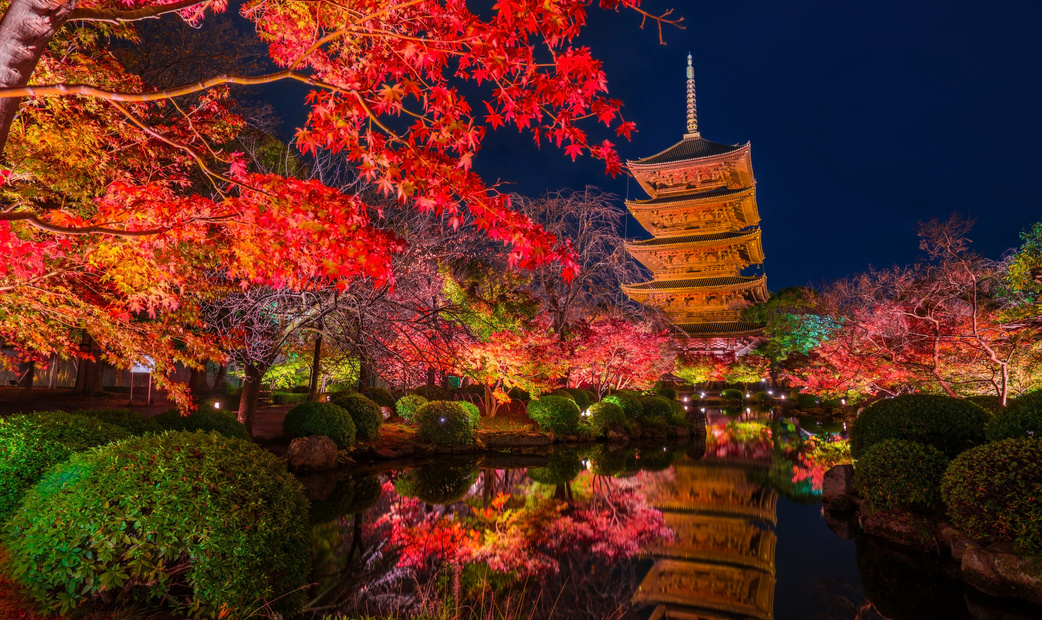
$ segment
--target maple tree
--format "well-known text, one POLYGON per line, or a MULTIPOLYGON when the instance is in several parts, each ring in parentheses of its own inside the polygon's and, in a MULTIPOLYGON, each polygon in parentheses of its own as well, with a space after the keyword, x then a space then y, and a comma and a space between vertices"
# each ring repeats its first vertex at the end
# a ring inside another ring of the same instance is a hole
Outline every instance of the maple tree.
POLYGON ((675 357, 669 347, 670 339, 668 332, 659 331, 650 323, 637 323, 623 318, 604 316, 580 324, 575 329, 576 337, 568 343, 571 348, 569 382, 573 385, 590 384, 600 399, 610 390, 631 389, 643 390, 649 388, 664 374, 671 373, 675 357))
MULTIPOLYGON (((621 171, 613 143, 591 141, 581 122, 592 117, 628 137, 635 125, 620 118, 620 102, 606 97, 606 79, 599 62, 575 40, 586 23, 588 0, 502 0, 484 17, 470 11, 462 0, 360 0, 334 5, 274 0, 244 2, 239 13, 253 23, 278 71, 259 75, 213 75, 159 89, 126 70, 111 50, 111 40, 134 41, 136 22, 175 12, 194 25, 227 7, 221 0, 130 1, 98 0, 9 0, 0 25, 0 336, 26 355, 79 355, 82 332, 95 339, 108 362, 124 366, 151 354, 160 381, 176 362, 191 365, 216 354, 187 291, 204 290, 210 269, 219 268, 227 279, 268 286, 307 289, 368 277, 378 285, 392 279, 391 256, 403 246, 395 236, 373 226, 367 202, 316 181, 250 171, 242 154, 225 147, 244 126, 229 97, 229 87, 297 80, 310 86, 308 122, 296 134, 296 144, 305 154, 340 153, 388 196, 442 216, 451 227, 468 220, 489 237, 509 245, 510 264, 526 268, 560 260, 567 278, 576 270, 572 248, 511 208, 509 198, 489 188, 471 167, 487 130, 509 124, 563 148, 567 156, 587 155, 603 160, 610 175, 621 171), (492 89, 476 106, 458 86, 467 81, 492 89)), ((629 8, 661 24, 667 19, 641 10, 638 0, 598 0, 603 9, 629 8)))

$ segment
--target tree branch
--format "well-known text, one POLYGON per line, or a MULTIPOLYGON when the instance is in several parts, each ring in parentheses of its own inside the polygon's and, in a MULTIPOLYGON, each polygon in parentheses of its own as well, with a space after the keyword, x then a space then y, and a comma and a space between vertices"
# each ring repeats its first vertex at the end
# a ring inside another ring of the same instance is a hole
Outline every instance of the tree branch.
POLYGON ((165 14, 182 10, 209 1, 207 0, 182 0, 169 4, 154 6, 131 10, 88 8, 77 8, 70 13, 67 21, 90 21, 116 24, 157 18, 165 14))

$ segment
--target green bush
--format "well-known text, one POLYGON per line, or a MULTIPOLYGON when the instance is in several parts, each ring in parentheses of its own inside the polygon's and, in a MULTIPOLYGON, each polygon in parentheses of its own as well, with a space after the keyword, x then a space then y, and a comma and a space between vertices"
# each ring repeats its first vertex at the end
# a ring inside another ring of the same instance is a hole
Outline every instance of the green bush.
POLYGON ((531 467, 526 470, 529 478, 540 484, 553 485, 565 484, 575 479, 583 470, 582 460, 574 450, 556 450, 550 456, 547 465, 540 467, 531 467))
POLYGON ((383 422, 383 414, 378 405, 372 400, 360 394, 354 394, 349 396, 338 398, 333 402, 347 412, 353 421, 357 441, 370 441, 375 439, 383 422))
POLYGON ((673 413, 673 402, 661 396, 644 396, 640 400, 644 416, 652 418, 667 419, 671 417, 673 413))
POLYGON ((611 402, 603 401, 594 404, 590 406, 589 411, 590 421, 600 432, 604 433, 616 426, 626 429, 629 425, 624 412, 621 407, 611 402))
POLYGON ((990 416, 978 406, 966 400, 933 395, 909 394, 890 399, 879 400, 867 407, 855 420, 850 431, 851 454, 856 459, 871 446, 889 439, 900 439, 931 445, 939 449, 949 458, 953 458, 966 449, 985 442, 984 428, 990 416))
POLYGON ((66 460, 74 453, 129 437, 130 433, 122 428, 102 421, 96 418, 53 411, 11 416, 0 420, 0 522, 6 519, 19 504, 27 490, 37 483, 47 469, 66 460))
POLYGON ((310 393, 310 385, 298 385, 294 386, 290 389, 290 393, 297 394, 304 394, 306 395, 310 393))
POLYGON ((449 394, 448 390, 436 385, 422 385, 411 390, 411 393, 417 395, 424 397, 428 401, 444 401, 449 400, 449 394))
POLYGON ((677 400, 678 396, 677 390, 671 388, 665 387, 661 387, 656 390, 657 394, 669 400, 673 401, 677 400))
POLYGON ((436 445, 445 446, 468 446, 474 443, 474 429, 470 415, 460 403, 449 401, 432 401, 419 408, 414 415, 419 437, 436 445))
POLYGON ((812 394, 798 393, 795 397, 796 407, 801 410, 808 410, 818 408, 820 405, 820 398, 812 394))
MULTIPOLYGON (((993 395, 981 395, 965 398, 969 401, 979 406, 992 415, 997 415, 1005 411, 1005 407, 1002 406, 1000 397, 993 395)), ((1007 402, 1007 406, 1011 401, 1012 399, 1007 402)))
POLYGON ((293 404, 307 401, 308 393, 297 393, 293 392, 289 393, 285 392, 274 392, 272 395, 272 400, 273 404, 293 404))
POLYGON ((594 475, 615 475, 627 470, 627 466, 628 460, 627 453, 633 451, 633 448, 627 449, 626 447, 613 445, 600 445, 591 457, 591 470, 594 475))
POLYGON ((1042 484, 1042 438, 1017 438, 1003 440, 970 449, 953 460, 944 476, 941 490, 951 520, 959 528, 975 536, 992 538, 1013 543, 1018 552, 1029 555, 1042 556, 1042 502, 1039 495, 1042 484))
POLYGON ((270 601, 275 609, 289 616, 301 608, 310 563, 307 504, 302 487, 278 458, 248 442, 214 434, 177 432, 133 438, 77 455, 53 469, 26 497, 22 506, 9 521, 3 536, 12 574, 30 596, 44 606, 65 613, 99 601, 162 600, 200 617, 215 617, 225 605, 234 617, 241 617, 264 601, 270 601))
POLYGON ((399 416, 409 422, 413 422, 415 418, 415 414, 417 410, 428 403, 428 400, 422 396, 411 394, 407 394, 398 399, 395 405, 395 409, 399 416))
POLYGON ((99 410, 86 410, 74 411, 75 415, 88 416, 122 428, 132 435, 142 435, 150 433, 160 433, 165 429, 153 418, 132 410, 124 409, 101 409, 99 410))
POLYGON ((597 402, 596 395, 591 391, 579 388, 565 388, 572 395, 577 405, 584 411, 588 409, 593 403, 597 402))
POLYGON ((333 440, 339 450, 344 450, 354 445, 356 438, 356 428, 353 420, 346 410, 339 405, 331 402, 305 402, 294 407, 287 412, 282 424, 283 437, 288 440, 300 437, 319 436, 326 436, 333 440))
POLYGON ((643 414, 643 408, 639 398, 627 392, 617 392, 603 398, 601 402, 607 402, 612 403, 622 408, 628 420, 634 421, 643 414))
POLYGON ((372 400, 381 408, 385 407, 394 410, 396 401, 394 396, 389 389, 381 387, 369 387, 362 390, 361 394, 372 400))
POLYGON ((986 436, 989 441, 997 441, 1008 438, 1018 438, 1033 437, 1037 439, 1042 439, 1042 391, 1037 391, 1020 397, 1011 401, 1006 409, 1001 411, 993 418, 989 422, 986 428, 986 436))
POLYGON ((873 507, 886 510, 897 510, 931 514, 939 512, 943 505, 940 492, 942 478, 949 462, 947 457, 933 446, 912 441, 889 439, 873 445, 855 463, 854 485, 863 497, 871 501, 873 507))
POLYGON ((636 449, 636 463, 638 468, 643 471, 648 471, 652 472, 663 471, 671 466, 673 461, 685 454, 685 446, 674 446, 670 447, 664 446, 642 446, 636 449))
POLYGON ((446 505, 458 502, 467 494, 477 477, 477 469, 472 462, 441 464, 436 467, 423 467, 410 470, 398 476, 394 484, 397 494, 407 497, 414 497, 429 504, 446 505))
POLYGON ((252 441, 252 438, 244 425, 237 420, 235 412, 214 409, 200 406, 192 415, 184 416, 176 409, 170 409, 156 416, 154 420, 165 430, 185 431, 213 431, 228 437, 237 438, 252 441))
POLYGON ((528 415, 538 425, 540 429, 562 435, 575 433, 578 429, 581 413, 580 409, 572 399, 559 396, 547 395, 541 397, 537 400, 531 401, 528 406, 528 415))
POLYGON ((467 413, 471 421, 472 427, 477 428, 480 422, 481 413, 478 407, 474 404, 468 401, 456 401, 467 413))
POLYGON ((744 399, 744 392, 738 389, 731 388, 722 390, 720 395, 722 400, 736 401, 740 401, 744 399))
MULTIPOLYGON (((530 392, 517 387, 514 387, 508 390, 508 395, 511 399, 523 401, 527 401, 531 400, 530 392)), ((479 395, 483 395, 483 388, 479 395)))

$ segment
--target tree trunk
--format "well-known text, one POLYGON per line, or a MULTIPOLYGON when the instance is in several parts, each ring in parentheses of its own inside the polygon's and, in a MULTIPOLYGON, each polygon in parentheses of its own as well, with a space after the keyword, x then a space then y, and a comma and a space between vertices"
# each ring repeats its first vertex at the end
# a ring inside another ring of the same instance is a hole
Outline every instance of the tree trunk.
POLYGON ((323 335, 319 332, 314 345, 313 360, 310 379, 308 401, 318 401, 319 388, 319 379, 321 371, 321 358, 323 335))
POLYGON ((31 360, 30 361, 20 364, 19 371, 20 377, 18 383, 18 387, 23 387, 27 389, 31 389, 33 385, 35 370, 35 361, 31 360))
POLYGON ((426 384, 429 386, 434 386, 436 383, 436 370, 432 367, 427 367, 427 375, 426 384))
MULTIPOLYGON (((48 47, 48 43, 76 6, 76 0, 12 0, 0 21, 0 87, 22 87, 28 84, 41 56, 48 47)), ((0 154, 2 154, 20 103, 20 98, 0 98, 0 154)))
POLYGON ((245 379, 242 390, 238 412, 238 421, 245 425, 251 436, 253 433, 253 424, 259 396, 261 380, 263 374, 259 368, 253 364, 247 364, 245 367, 245 379))
POLYGON ((78 364, 76 381, 73 390, 74 394, 92 394, 102 391, 104 375, 104 363, 91 360, 82 356, 97 356, 100 351, 89 334, 84 333, 80 348, 81 357, 78 364))
POLYGON ((208 396, 210 391, 206 379, 206 368, 200 369, 192 367, 190 371, 188 386, 193 402, 198 403, 208 396))

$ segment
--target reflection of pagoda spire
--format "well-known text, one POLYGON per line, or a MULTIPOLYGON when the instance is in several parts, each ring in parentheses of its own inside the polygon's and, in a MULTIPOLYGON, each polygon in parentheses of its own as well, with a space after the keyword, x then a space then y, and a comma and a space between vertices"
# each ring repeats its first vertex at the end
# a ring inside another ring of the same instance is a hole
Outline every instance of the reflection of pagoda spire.
POLYGON ((687 132, 684 138, 696 138, 700 137, 698 129, 696 100, 694 75, 691 52, 687 56, 688 63, 686 72, 687 78, 687 132))

